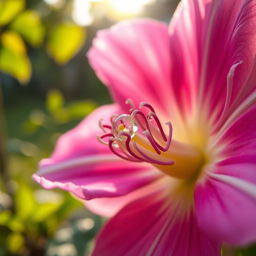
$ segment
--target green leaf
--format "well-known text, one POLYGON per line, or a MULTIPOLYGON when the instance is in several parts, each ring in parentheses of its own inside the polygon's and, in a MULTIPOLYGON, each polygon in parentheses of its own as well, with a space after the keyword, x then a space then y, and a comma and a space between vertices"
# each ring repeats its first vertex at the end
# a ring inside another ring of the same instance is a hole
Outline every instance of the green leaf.
POLYGON ((55 214, 55 213, 59 208, 61 204, 61 202, 57 203, 48 203, 40 204, 37 206, 37 210, 34 213, 32 217, 32 221, 37 222, 43 221, 47 219, 49 217, 51 217, 51 215, 55 214))
POLYGON ((8 23, 21 11, 22 11, 25 5, 25 1, 23 0, 1 0, 0 3, 0 26, 4 25, 8 23))
POLYGON ((13 233, 9 235, 7 239, 7 246, 10 252, 12 253, 16 253, 20 250, 21 250, 24 245, 24 239, 22 235, 18 233, 13 233))
MULTIPOLYGON (((9 230, 13 232, 22 232, 24 229, 24 225, 23 221, 18 218, 17 216, 12 214, 12 212, 8 211, 2 211, 4 212, 0 212, 0 227, 5 227, 9 230)), ((0 232, 1 234, 1 230, 0 232)))
POLYGON ((0 43, 2 44, 2 47, 0 47, 0 70, 1 70, 13 76, 18 79, 21 83, 26 83, 29 81, 31 74, 31 65, 26 53, 26 49, 23 41, 21 37, 16 33, 11 31, 6 31, 8 32, 3 33, 0 39, 0 43))
POLYGON ((9 223, 5 226, 8 226, 9 229, 15 232, 20 232, 24 231, 25 227, 25 225, 24 221, 18 218, 18 216, 14 215, 13 215, 8 222, 9 223))
POLYGON ((9 211, 4 211, 0 212, 0 225, 7 225, 7 224, 11 217, 11 212, 9 211))
POLYGON ((47 118, 43 111, 36 109, 32 111, 29 116, 28 119, 25 120, 22 125, 22 129, 25 133, 30 134, 31 134, 35 132, 40 128, 44 126, 47 118))
POLYGON ((36 207, 36 201, 34 197, 33 190, 28 186, 24 184, 20 184, 16 194, 15 201, 15 205, 17 213, 17 216, 22 219, 25 220, 29 219, 34 213, 34 211, 36 207))
POLYGON ((73 103, 72 103, 67 106, 67 111, 69 112, 70 118, 82 118, 89 114, 91 112, 97 107, 96 103, 95 103, 91 101, 78 101, 73 103))
POLYGON ((31 45, 35 46, 39 46, 42 42, 45 32, 45 30, 40 18, 39 14, 35 11, 25 11, 20 14, 14 21, 11 26, 11 28, 20 33, 31 45))
POLYGON ((46 104, 47 109, 53 114, 60 111, 63 107, 64 101, 62 94, 57 90, 52 90, 48 93, 47 97, 46 104))
POLYGON ((79 51, 83 44, 85 39, 85 29, 79 26, 72 24, 60 24, 57 26, 51 31, 47 45, 48 52, 54 59, 57 63, 62 64, 66 63, 67 62, 79 51))
POLYGON ((16 33, 12 31, 7 31, 3 33, 1 37, 1 42, 3 46, 4 47, 10 50, 14 53, 18 55, 24 55, 26 52, 26 48, 24 43, 21 37, 16 33))

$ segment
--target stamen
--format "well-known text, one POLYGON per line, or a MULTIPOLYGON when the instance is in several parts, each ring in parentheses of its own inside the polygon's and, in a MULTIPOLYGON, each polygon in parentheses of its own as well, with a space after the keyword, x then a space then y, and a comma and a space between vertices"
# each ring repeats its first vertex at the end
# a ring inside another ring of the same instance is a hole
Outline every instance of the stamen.
POLYGON ((155 113, 155 111, 153 107, 149 104, 145 102, 141 102, 139 106, 140 110, 141 109, 144 107, 148 107, 146 108, 150 109, 151 112, 155 113))
POLYGON ((130 105, 131 109, 130 107, 129 112, 132 112, 136 107, 132 99, 131 100, 130 98, 126 100, 125 103, 126 104, 130 105))
POLYGON ((143 102, 140 104, 139 109, 135 107, 134 103, 130 99, 125 102, 131 105, 131 113, 129 114, 113 115, 110 119, 110 124, 103 124, 101 119, 99 125, 104 134, 97 137, 100 142, 105 145, 108 145, 110 150, 119 157, 125 160, 135 162, 145 162, 153 164, 157 168, 167 174, 177 178, 185 179, 195 174, 203 161, 202 156, 194 146, 176 141, 172 139, 172 127, 171 122, 166 122, 167 130, 167 134, 161 122, 154 109, 150 104, 143 102))
POLYGON ((151 157, 147 155, 149 153, 147 152, 143 149, 139 148, 137 144, 135 143, 133 143, 133 144, 136 149, 147 161, 148 162, 155 164, 164 165, 170 165, 174 164, 174 162, 170 160, 171 161, 161 161, 155 158, 151 158, 151 157))
POLYGON ((111 137, 114 138, 114 135, 111 133, 107 133, 109 134, 104 134, 100 136, 97 136, 98 141, 103 144, 107 145, 109 144, 108 140, 107 142, 103 140, 103 139, 107 137, 111 137))
POLYGON ((164 132, 161 124, 160 121, 157 116, 155 112, 150 112, 147 116, 148 120, 152 120, 153 119, 156 123, 161 134, 165 142, 166 140, 167 142, 167 139, 164 132))
POLYGON ((103 118, 99 120, 98 124, 100 128, 101 128, 103 132, 107 132, 106 129, 110 129, 111 131, 112 127, 110 125, 102 124, 103 120, 103 118))
POLYGON ((128 151, 128 153, 136 159, 140 161, 143 161, 143 158, 140 157, 134 153, 130 147, 131 137, 130 135, 124 132, 123 131, 122 136, 125 136, 127 138, 125 143, 127 151, 128 151))
MULTIPOLYGON (((163 129, 161 124, 158 118, 154 112, 150 112, 147 116, 154 116, 153 119, 156 120, 157 126, 158 130, 159 129, 162 136, 163 140, 167 142, 165 147, 163 147, 155 140, 149 125, 148 120, 150 120, 150 118, 145 117, 144 113, 140 110, 136 110, 131 113, 132 118, 136 118, 140 124, 144 131, 149 131, 151 139, 154 140, 154 144, 156 144, 159 149, 163 151, 167 151, 170 146, 171 141, 172 137, 172 127, 170 122, 167 122, 166 125, 167 125, 169 129, 169 134, 167 139, 163 129), (141 117, 144 122, 138 120, 138 115, 141 117)), ((152 128, 152 125, 151 126, 152 128)))
POLYGON ((118 135, 121 128, 121 131, 125 131, 126 132, 133 137, 137 131, 138 130, 138 126, 136 121, 133 119, 132 119, 130 115, 126 114, 122 114, 115 119, 112 124, 112 128, 113 134, 118 135), (120 125, 121 123, 121 127, 120 125))
POLYGON ((137 121, 140 125, 143 130, 148 129, 149 129, 149 127, 147 119, 144 114, 141 110, 135 109, 131 114, 132 119, 136 119, 137 121), (140 118, 136 117, 138 116, 142 117, 140 118))
POLYGON ((131 157, 127 154, 125 153, 126 156, 123 155, 119 153, 113 145, 116 142, 112 139, 110 139, 109 142, 109 144, 108 144, 111 151, 116 155, 125 160, 136 162, 141 162, 140 160, 136 159, 135 159, 131 157))
POLYGON ((99 121, 99 125, 105 133, 107 129, 111 129, 112 133, 108 133, 98 136, 98 140, 105 145, 107 144, 113 153, 126 160, 139 162, 147 162, 155 164, 168 165, 173 164, 173 161, 167 161, 166 158, 160 155, 169 150, 172 138, 172 128, 170 122, 166 123, 169 129, 168 138, 165 134, 159 119, 156 114, 154 108, 149 104, 144 102, 140 104, 140 108, 143 107, 151 112, 144 114, 141 109, 136 109, 132 100, 128 99, 126 103, 132 105, 132 110, 131 114, 113 115, 110 120, 111 125, 102 124, 102 120, 99 121), (108 141, 103 140, 108 137, 108 141))
POLYGON ((110 121, 112 126, 111 128, 112 128, 115 120, 119 115, 117 114, 115 114, 110 117, 110 121))
POLYGON ((159 151, 158 146, 156 142, 152 136, 149 130, 145 130, 143 133, 148 139, 155 150, 157 154, 160 154, 160 149, 159 151))

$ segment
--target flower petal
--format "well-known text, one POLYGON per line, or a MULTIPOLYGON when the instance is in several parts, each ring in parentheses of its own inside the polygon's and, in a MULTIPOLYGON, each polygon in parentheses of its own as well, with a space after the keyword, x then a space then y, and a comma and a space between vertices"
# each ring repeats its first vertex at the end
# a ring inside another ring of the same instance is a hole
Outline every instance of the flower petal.
POLYGON ((211 143, 211 148, 221 148, 220 153, 223 159, 227 159, 234 156, 246 156, 250 155, 256 157, 256 117, 256 105, 252 103, 250 107, 246 107, 246 111, 243 107, 243 104, 228 118, 226 122, 218 132, 217 136, 213 138, 213 143, 211 143))
POLYGON ((99 122, 101 119, 108 124, 112 115, 119 114, 121 109, 115 104, 111 105, 107 105, 100 107, 94 111, 74 128, 63 135, 58 139, 55 149, 51 157, 40 162, 40 167, 46 167, 54 164, 61 163, 64 161, 85 156, 89 156, 97 154, 110 154, 108 147, 105 146, 99 142, 96 138, 103 133, 99 126, 99 122))
POLYGON ((155 190, 150 194, 127 205, 113 218, 107 223, 97 238, 96 245, 92 255, 94 256, 103 255, 107 256, 112 255, 120 256, 125 255, 157 255, 188 256, 220 256, 220 243, 214 241, 208 238, 207 235, 201 232, 198 227, 192 211, 180 218, 177 207, 169 201, 169 195, 164 194, 160 191, 155 190))
POLYGON ((95 111, 75 128, 60 137, 55 150, 51 158, 43 160, 40 165, 40 170, 32 177, 44 187, 48 189, 55 188, 60 188, 71 192, 82 199, 89 199, 103 197, 111 197, 122 196, 147 184, 158 178, 160 174, 149 165, 141 164, 135 164, 131 162, 125 161, 113 155, 107 146, 100 144, 95 137, 102 132, 98 126, 98 121, 103 117, 108 119, 113 114, 119 112, 117 105, 110 105, 101 107, 95 111))
POLYGON ((255 54, 256 56, 256 34, 255 30, 256 22, 256 0, 183 0, 174 16, 170 26, 172 71, 172 84, 176 93, 176 96, 182 108, 189 112, 196 106, 201 110, 205 109, 210 112, 207 116, 213 117, 213 123, 219 120, 218 125, 243 101, 256 87, 255 83, 256 73, 255 54))
POLYGON ((255 155, 241 155, 239 156, 234 156, 230 158, 228 158, 218 163, 216 170, 214 173, 219 174, 227 175, 252 183, 256 184, 256 159, 255 155))
POLYGON ((241 245, 256 241, 256 222, 255 218, 256 206, 256 121, 256 105, 249 103, 250 107, 244 107, 242 103, 237 110, 230 116, 215 139, 212 148, 223 148, 220 152, 220 160, 207 170, 209 179, 203 184, 198 185, 195 194, 196 209, 199 225, 214 236, 232 244, 241 245))
POLYGON ((100 31, 94 40, 93 45, 88 54, 89 61, 98 75, 109 88, 115 100, 125 109, 130 109, 124 103, 127 98, 132 98, 136 105, 143 101, 147 101, 158 108, 160 112, 168 114, 173 102, 171 95, 172 93, 170 86, 170 65, 168 29, 166 25, 156 21, 150 20, 133 20, 135 21, 124 22, 114 25, 111 29, 100 31))
POLYGON ((255 219, 256 205, 256 188, 255 177, 256 163, 254 159, 254 163, 250 163, 245 162, 243 166, 240 162, 240 165, 233 165, 222 167, 220 166, 217 173, 211 173, 209 179, 203 184, 197 186, 195 193, 195 206, 198 223, 203 230, 212 236, 234 245, 244 245, 256 241, 256 223, 255 219))
POLYGON ((153 190, 155 190, 155 182, 153 182, 140 188, 126 195, 120 197, 110 198, 99 198, 91 200, 85 202, 86 207, 90 210, 96 214, 101 215, 107 217, 112 217, 126 205, 133 201, 138 200, 136 199, 141 198, 148 194, 152 193, 153 190))

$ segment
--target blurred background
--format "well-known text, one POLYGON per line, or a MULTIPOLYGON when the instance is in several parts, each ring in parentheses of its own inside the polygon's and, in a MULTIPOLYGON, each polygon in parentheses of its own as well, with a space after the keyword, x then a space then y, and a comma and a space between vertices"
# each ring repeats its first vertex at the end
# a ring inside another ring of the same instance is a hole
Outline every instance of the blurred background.
MULTIPOLYGON (((142 17, 148 17, 168 22, 179 1, 180 0, 0 0, 0 179, 0 256, 14 255, 35 256, 45 255, 50 256, 77 256, 88 255, 93 245, 94 238, 104 221, 86 210, 81 203, 74 199, 66 192, 42 190, 31 178, 32 174, 36 171, 39 160, 49 156, 59 135, 73 127, 83 118, 99 105, 111 102, 108 92, 95 75, 88 64, 85 55, 98 29, 106 28, 123 19, 142 17)), ((256 247, 230 249, 227 245, 223 251, 223 255, 256 256, 256 247)))

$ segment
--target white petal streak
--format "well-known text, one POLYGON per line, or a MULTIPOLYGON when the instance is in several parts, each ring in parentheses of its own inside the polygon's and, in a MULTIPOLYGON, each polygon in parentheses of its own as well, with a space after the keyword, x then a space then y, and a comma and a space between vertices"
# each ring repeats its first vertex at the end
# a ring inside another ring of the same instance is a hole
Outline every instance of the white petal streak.
POLYGON ((219 131, 217 137, 214 139, 216 143, 215 144, 219 141, 228 128, 231 127, 234 122, 254 104, 256 103, 256 91, 254 91, 247 99, 243 101, 243 103, 239 106, 237 108, 230 116, 228 119, 219 131))
POLYGON ((237 63, 233 65, 232 65, 227 76, 227 90, 225 102, 223 109, 223 111, 221 115, 220 120, 222 119, 225 114, 227 110, 230 105, 232 93, 234 78, 235 72, 237 67, 242 64, 242 61, 241 61, 237 63))
POLYGON ((212 173, 208 175, 215 179, 230 185, 240 190, 250 196, 256 199, 256 185, 250 182, 248 182, 239 178, 227 175, 212 173))
POLYGON ((71 167, 75 167, 85 165, 100 163, 104 162, 123 161, 123 160, 118 157, 114 155, 94 155, 92 156, 88 156, 84 157, 76 158, 58 163, 48 166, 40 168, 37 174, 38 175, 43 175, 54 172, 63 170, 71 167))

